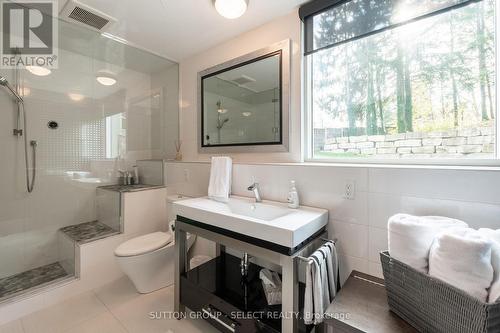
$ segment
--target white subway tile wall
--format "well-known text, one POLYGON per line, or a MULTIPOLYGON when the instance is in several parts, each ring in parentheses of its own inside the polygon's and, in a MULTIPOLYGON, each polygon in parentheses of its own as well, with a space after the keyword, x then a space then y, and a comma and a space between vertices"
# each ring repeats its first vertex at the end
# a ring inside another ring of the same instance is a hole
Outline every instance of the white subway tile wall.
MULTIPOLYGON (((296 180, 301 204, 324 208, 330 211, 328 229, 331 237, 338 238, 341 255, 341 265, 342 275, 344 280, 353 269, 381 277, 382 273, 378 253, 387 249, 387 220, 391 215, 400 212, 422 215, 442 215, 464 220, 472 227, 500 228, 500 172, 486 171, 395 168, 383 168, 295 165, 249 164, 235 164, 233 170, 233 183, 232 190, 234 195, 251 196, 247 189, 254 179, 260 183, 263 199, 286 201, 289 181, 296 180), (355 196, 353 201, 344 198, 345 183, 353 180, 355 184, 355 196)), ((184 163, 166 162, 166 182, 169 193, 177 193, 193 196, 206 195, 208 184, 210 164, 202 162, 184 163)))
MULTIPOLYGON (((178 66, 166 60, 164 66, 158 60, 156 72, 152 73, 144 69, 140 71, 120 66, 113 66, 119 82, 113 87, 104 87, 95 80, 95 71, 112 65, 83 55, 61 49, 59 68, 47 77, 36 77, 25 70, 20 71, 21 82, 27 92, 24 98, 26 106, 28 140, 37 140, 37 174, 33 193, 27 194, 25 186, 23 139, 12 135, 17 113, 11 96, 1 91, 0 96, 1 111, 0 116, 0 209, 0 278, 8 276, 59 260, 57 237, 57 229, 66 226, 96 220, 96 186, 116 182, 116 168, 130 168, 139 159, 174 157, 173 141, 178 137, 178 130, 170 124, 178 122, 177 102, 178 80, 178 66), (121 124, 126 128, 126 146, 122 154, 122 164, 106 155, 106 116, 123 113, 128 123, 121 124), (82 94, 81 100, 72 100, 68 93, 76 91, 82 94), (48 121, 58 121, 58 129, 48 129, 48 121), (153 101, 158 98, 163 98, 156 108, 153 101), (87 182, 79 178, 91 178, 87 182)), ((6 70, 2 73, 13 83, 13 70, 6 70)))

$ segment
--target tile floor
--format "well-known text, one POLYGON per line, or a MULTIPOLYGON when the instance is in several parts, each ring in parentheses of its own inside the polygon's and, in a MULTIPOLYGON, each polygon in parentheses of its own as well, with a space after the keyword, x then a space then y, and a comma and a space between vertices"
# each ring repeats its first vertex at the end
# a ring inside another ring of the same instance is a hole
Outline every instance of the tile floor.
POLYGON ((34 313, 0 327, 0 333, 149 333, 214 333, 219 332, 206 322, 200 319, 150 319, 150 312, 173 311, 173 286, 168 287, 150 294, 142 295, 137 293, 129 279, 124 277, 109 284, 34 313))

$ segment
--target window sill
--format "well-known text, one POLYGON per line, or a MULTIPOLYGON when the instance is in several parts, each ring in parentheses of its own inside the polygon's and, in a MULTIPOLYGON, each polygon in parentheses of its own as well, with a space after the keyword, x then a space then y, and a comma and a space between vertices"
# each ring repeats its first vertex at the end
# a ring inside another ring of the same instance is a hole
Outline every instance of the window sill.
POLYGON ((398 169, 432 169, 455 170, 488 171, 500 171, 500 160, 493 159, 477 160, 451 160, 442 160, 438 161, 432 160, 386 160, 366 159, 361 161, 354 159, 307 159, 301 164, 312 165, 347 167, 383 168, 398 169))
MULTIPOLYGON (((360 162, 332 160, 306 160, 303 162, 243 162, 234 161, 233 164, 238 165, 258 165, 281 166, 314 166, 327 167, 368 168, 393 169, 418 169, 441 170, 457 170, 480 171, 500 171, 500 160, 490 160, 480 161, 474 166, 469 160, 467 165, 462 161, 460 166, 458 163, 454 164, 432 164, 428 161, 421 161, 421 163, 416 163, 416 161, 408 161, 408 163, 397 163, 390 161, 379 162, 369 161, 360 162)), ((166 160, 165 163, 194 164, 210 164, 210 160, 204 161, 182 161, 166 160)))

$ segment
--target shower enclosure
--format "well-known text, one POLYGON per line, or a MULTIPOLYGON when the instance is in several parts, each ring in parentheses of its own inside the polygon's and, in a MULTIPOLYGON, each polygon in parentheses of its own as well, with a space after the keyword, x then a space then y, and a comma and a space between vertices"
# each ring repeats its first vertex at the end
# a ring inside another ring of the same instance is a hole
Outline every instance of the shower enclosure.
POLYGON ((164 58, 126 44, 119 39, 74 25, 61 20, 58 24, 58 68, 44 73, 19 67, 16 87, 15 69, 0 69, 0 75, 10 82, 24 102, 27 125, 18 127, 18 104, 14 95, 7 88, 0 91, 0 302, 29 290, 74 277, 74 264, 67 264, 67 250, 61 247, 59 230, 64 227, 96 220, 96 186, 116 183, 119 170, 130 169, 139 159, 172 158, 176 155, 174 143, 178 138, 178 65, 164 58), (28 168, 25 163, 24 137, 29 141, 36 141, 36 168, 31 164, 33 156, 28 145, 28 168), (27 192, 26 171, 36 172, 36 181, 32 193, 27 192), (23 135, 13 135, 13 128, 23 128, 23 135))

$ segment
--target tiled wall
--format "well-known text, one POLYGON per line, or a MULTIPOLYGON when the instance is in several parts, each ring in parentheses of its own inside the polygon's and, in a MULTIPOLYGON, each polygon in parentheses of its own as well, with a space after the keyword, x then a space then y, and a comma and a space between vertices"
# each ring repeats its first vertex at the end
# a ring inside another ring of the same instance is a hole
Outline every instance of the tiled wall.
MULTIPOLYGON (((329 209, 329 222, 328 227, 331 237, 338 237, 341 256, 342 274, 344 278, 354 269, 377 276, 382 276, 378 255, 379 251, 387 249, 387 218, 397 212, 403 212, 420 215, 442 215, 462 219, 475 228, 481 227, 500 228, 500 171, 449 170, 445 169, 323 166, 304 165, 234 164, 232 194, 246 196, 252 196, 246 189, 254 177, 260 184, 264 199, 286 201, 289 180, 296 180, 299 193, 302 204, 329 209), (343 197, 345 182, 351 180, 355 182, 355 200, 348 200, 343 197)), ((182 163, 166 162, 166 181, 170 191, 192 196, 206 195, 210 168, 209 163, 182 163)))
MULTIPOLYGON (((158 71, 154 77, 143 66, 137 70, 100 61, 81 54, 59 49, 59 67, 46 77, 34 76, 24 69, 20 70, 28 119, 28 140, 38 140, 37 161, 37 176, 33 193, 26 193, 23 139, 12 136, 16 117, 15 104, 4 88, 0 90, 0 278, 59 260, 57 230, 64 226, 96 220, 96 186, 116 182, 116 169, 130 168, 138 159, 173 157, 174 153, 172 141, 177 138, 178 66, 168 61, 160 70, 161 61, 157 60, 158 71), (126 120, 126 148, 119 160, 106 158, 105 117, 124 112, 126 120), (96 83, 95 74, 99 69, 112 67, 118 80, 115 86, 106 87, 96 83), (52 120, 59 122, 59 129, 53 130, 48 128, 47 123, 52 120), (157 92, 164 99, 155 104, 153 95, 157 92), (83 176, 91 179, 78 179, 72 175, 76 170, 83 176), (72 94, 77 94, 78 98, 72 99, 72 94)), ((13 83, 13 70, 5 70, 1 74, 13 83)), ((141 61, 136 53, 136 60, 141 61)))

